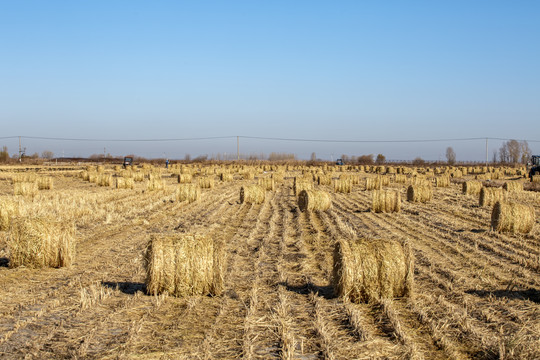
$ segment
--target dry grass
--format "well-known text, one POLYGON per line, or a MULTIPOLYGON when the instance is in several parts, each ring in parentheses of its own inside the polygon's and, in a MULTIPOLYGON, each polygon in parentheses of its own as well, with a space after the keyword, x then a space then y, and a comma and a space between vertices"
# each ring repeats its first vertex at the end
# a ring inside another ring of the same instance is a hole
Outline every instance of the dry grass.
POLYGON ((75 254, 75 229, 73 223, 59 222, 48 218, 38 217, 26 217, 24 218, 15 220, 11 226, 7 239, 7 243, 10 253, 10 267, 15 267, 24 266, 32 268, 49 267, 63 267, 72 265, 75 254))
POLYGON ((298 204, 299 208, 302 212, 307 211, 324 211, 329 210, 332 204, 331 199, 329 194, 323 191, 309 190, 303 190, 298 197, 298 204))
POLYGON ((505 191, 501 188, 491 187, 482 187, 479 197, 479 206, 483 207, 488 206, 493 206, 496 202, 500 201, 502 202, 506 201, 506 195, 505 191))
POLYGON ((257 204, 263 203, 265 199, 265 190, 261 186, 255 185, 250 185, 241 187, 240 192, 240 203, 257 204))
POLYGON ((220 244, 207 236, 190 234, 152 234, 145 253, 146 281, 146 289, 149 294, 156 295, 164 293, 174 296, 182 297, 194 295, 220 295, 223 290, 223 275, 224 253, 220 244))
POLYGON ((491 225, 492 229, 498 232, 523 233, 529 233, 532 229, 535 223, 535 215, 534 208, 531 206, 515 203, 505 203, 498 201, 493 208, 491 218, 491 225))
POLYGON ((374 190, 372 196, 372 211, 378 213, 384 212, 386 213, 399 212, 401 207, 401 196, 398 191, 386 190, 374 190))
POLYGON ((431 201, 433 194, 433 190, 431 186, 421 185, 409 185, 407 189, 407 201, 412 202, 420 202, 425 203, 431 201))
POLYGON ((413 291, 414 283, 414 262, 409 243, 395 240, 379 239, 356 239, 354 240, 340 240, 336 242, 334 253, 333 284, 339 296, 347 298, 351 301, 356 303, 377 301, 381 298, 391 298, 411 295, 413 291))

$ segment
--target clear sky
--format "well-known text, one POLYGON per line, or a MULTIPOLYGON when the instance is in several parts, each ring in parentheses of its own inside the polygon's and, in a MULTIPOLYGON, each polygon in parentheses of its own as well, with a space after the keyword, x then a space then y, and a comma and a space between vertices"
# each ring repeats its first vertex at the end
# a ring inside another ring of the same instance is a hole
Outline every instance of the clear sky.
MULTIPOLYGON (((0 136, 35 136, 61 138, 140 139, 236 136, 352 140, 395 140, 487 137, 540 140, 540 2, 536 1, 138 1, 49 1, 0 0, 0 136)), ((426 143, 326 143, 240 139, 241 153, 292 152, 305 159, 314 151, 319 158, 384 153, 388 159, 444 159, 445 148, 452 145, 459 161, 485 159, 485 141, 454 141, 426 143)), ((117 156, 132 152, 140 156, 182 158, 189 152, 193 158, 199 154, 236 153, 236 138, 218 140, 163 142, 91 142, 24 139, 24 145, 30 153, 48 150, 68 156, 107 152, 117 156)), ((7 145, 11 153, 17 152, 18 140, 1 138, 0 145, 7 145)), ((528 142, 534 153, 540 153, 539 142, 528 142)), ((500 142, 490 141, 489 157, 500 142)))

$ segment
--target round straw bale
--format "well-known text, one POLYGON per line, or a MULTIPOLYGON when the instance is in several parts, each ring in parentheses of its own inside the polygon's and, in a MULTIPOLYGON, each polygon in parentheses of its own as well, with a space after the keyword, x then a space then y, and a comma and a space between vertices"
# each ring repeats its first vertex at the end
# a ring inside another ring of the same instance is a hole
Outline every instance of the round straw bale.
POLYGON ((299 208, 302 212, 306 211, 325 211, 329 209, 332 205, 331 198, 329 194, 323 191, 311 190, 304 190, 299 193, 298 199, 298 204, 299 208))
POLYGON ((255 177, 255 172, 251 170, 245 170, 243 174, 243 178, 246 180, 253 180, 255 177))
POLYGON ((426 203, 432 199, 433 191, 431 186, 421 185, 410 185, 407 189, 407 201, 412 202, 417 202, 426 203))
POLYGON ((19 207, 17 203, 9 200, 4 201, 0 202, 0 231, 8 231, 13 218, 19 215, 19 207))
POLYGON ((378 213, 383 212, 387 213, 396 212, 400 211, 401 202, 401 198, 400 193, 396 191, 386 190, 374 190, 372 197, 372 211, 378 213))
POLYGON ((152 191, 163 190, 165 187, 163 180, 163 179, 155 177, 150 177, 150 178, 146 183, 146 190, 148 191, 152 191))
POLYGON ((257 204, 263 203, 265 199, 265 190, 261 186, 257 185, 250 185, 241 187, 240 192, 240 203, 257 204))
POLYGON ((190 173, 181 173, 180 175, 179 173, 177 180, 178 178, 178 183, 182 184, 187 183, 191 183, 192 181, 192 174, 190 173))
POLYGON ((465 181, 462 186, 462 190, 463 194, 470 195, 479 195, 480 191, 482 187, 482 183, 478 181, 465 181))
POLYGON ((224 182, 228 182, 233 181, 233 175, 230 173, 226 172, 222 172, 220 175, 220 181, 224 182))
POLYGON ((313 188, 313 182, 309 180, 302 178, 295 177, 294 179, 293 188, 294 194, 297 195, 303 190, 312 190, 313 188))
POLYGON ((355 303, 373 302, 383 298, 390 298, 407 296, 411 295, 414 289, 414 259, 408 241, 401 241, 385 239, 364 239, 346 240, 342 239, 336 242, 334 251, 333 284, 339 296, 344 297, 355 303))
POLYGON ((445 175, 443 176, 439 176, 435 178, 435 183, 436 187, 449 187, 450 185, 450 181, 449 176, 445 175))
POLYGON ((194 184, 180 184, 177 189, 176 193, 176 197, 178 201, 187 201, 190 203, 194 202, 200 199, 201 192, 200 187, 199 187, 194 184))
POLYGON ((505 192, 502 188, 490 187, 482 187, 479 197, 479 206, 483 207, 486 206, 492 206, 498 201, 504 202, 506 200, 506 196, 505 192))
POLYGON ((38 189, 41 190, 45 190, 52 189, 53 187, 53 181, 52 177, 40 177, 37 179, 38 189))
POLYGON ((37 195, 38 191, 38 186, 36 182, 17 182, 13 184, 14 191, 14 195, 33 196, 37 195))
POLYGON ((382 182, 380 181, 376 178, 366 178, 366 184, 365 186, 366 190, 378 190, 382 189, 382 182))
POLYGON ((339 193, 350 193, 352 189, 352 179, 348 178, 344 178, 346 179, 335 179, 334 182, 334 192, 339 193))
POLYGON ((213 188, 215 183, 214 181, 214 177, 212 176, 202 176, 198 178, 198 183, 200 188, 205 189, 209 189, 213 188))
POLYGON ((522 182, 512 181, 507 181, 509 182, 505 182, 503 185, 504 190, 511 192, 518 192, 523 190, 523 184, 522 182))
POLYGON ((125 177, 117 177, 116 180, 116 188, 119 189, 133 189, 134 187, 134 182, 133 178, 125 177))
POLYGON ((407 179, 406 175, 402 174, 396 174, 394 177, 394 182, 396 183, 400 183, 405 184, 407 179))
POLYGON ((274 191, 275 189, 275 184, 274 179, 267 177, 263 178, 259 178, 258 181, 259 186, 260 186, 264 189, 270 191, 274 191))
POLYGON ((112 175, 103 173, 99 173, 97 180, 97 184, 100 186, 111 186, 112 182, 112 175))
POLYGON ((49 218, 39 217, 25 217, 12 222, 7 239, 7 244, 10 251, 10 257, 9 266, 12 267, 24 266, 32 268, 49 267, 61 267, 70 266, 73 261, 75 253, 75 228, 73 224, 64 221, 59 222, 49 218))
POLYGON ((144 173, 140 171, 139 171, 131 173, 133 174, 133 180, 136 182, 143 182, 144 180, 144 173))
POLYGON ((274 180, 274 181, 279 183, 284 181, 284 173, 282 172, 274 172, 271 176, 274 180))
POLYGON ((195 295, 220 295, 223 290, 223 276, 224 252, 221 244, 213 241, 209 236, 176 233, 174 234, 155 234, 151 236, 144 255, 146 272, 146 289, 148 294, 153 295, 165 293, 174 296, 181 297, 195 295))
POLYGON ((317 177, 317 181, 318 185, 331 185, 332 181, 332 177, 331 175, 323 174, 319 174, 317 177))
POLYGON ((491 225, 492 229, 498 232, 523 233, 529 233, 532 229, 535 223, 535 215, 534 208, 531 206, 515 203, 504 203, 499 201, 495 203, 492 211, 491 220, 491 225))

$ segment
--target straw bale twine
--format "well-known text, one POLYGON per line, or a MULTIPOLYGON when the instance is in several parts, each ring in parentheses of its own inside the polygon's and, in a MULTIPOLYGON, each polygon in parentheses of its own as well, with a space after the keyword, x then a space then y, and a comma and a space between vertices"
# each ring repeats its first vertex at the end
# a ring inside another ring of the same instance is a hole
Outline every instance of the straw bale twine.
POLYGON ((495 203, 492 211, 491 220, 491 226, 493 230, 499 232, 522 233, 529 233, 532 229, 535 223, 535 215, 534 208, 525 204, 511 203, 504 203, 499 201, 495 203))
POLYGON ((398 212, 400 211, 401 201, 401 197, 399 192, 390 190, 374 190, 372 196, 372 211, 378 213, 383 212, 387 213, 398 212))
POLYGON ((407 189, 407 201, 412 202, 418 202, 425 203, 431 200, 433 195, 433 191, 431 186, 421 185, 409 185, 407 189))
POLYGON ((198 183, 200 188, 205 189, 209 189, 213 188, 215 183, 214 178, 213 176, 202 176, 198 178, 198 183))
POLYGON ((194 202, 200 199, 201 193, 200 187, 199 187, 194 184, 180 184, 177 189, 175 194, 178 201, 187 201, 190 203, 194 202))
POLYGON ((509 182, 505 182, 503 185, 504 190, 511 192, 518 192, 523 190, 523 184, 522 182, 512 181, 507 181, 509 182))
POLYGON ((191 173, 182 173, 177 176, 178 183, 183 184, 187 183, 191 183, 193 178, 191 173))
POLYGON ((299 193, 298 199, 298 204, 299 208, 302 212, 306 211, 325 211, 329 209, 332 204, 330 195, 327 192, 314 190, 304 190, 299 193))
POLYGON ((390 298, 408 296, 412 294, 414 289, 414 259, 408 241, 401 241, 386 239, 365 239, 345 240, 336 241, 334 252, 333 284, 336 291, 340 297, 344 297, 355 303, 374 302, 382 298, 390 298))
POLYGON ((462 187, 462 193, 468 195, 474 195, 478 196, 482 187, 483 186, 481 182, 477 181, 464 181, 462 187))
POLYGON ((146 289, 148 294, 155 295, 166 293, 173 296, 182 297, 196 295, 220 295, 223 291, 224 259, 225 255, 221 244, 206 236, 194 234, 155 234, 151 235, 144 256, 146 272, 146 289))
POLYGON ((14 186, 13 187, 14 195, 33 196, 37 195, 39 189, 37 183, 38 182, 17 182, 12 185, 14 186))
POLYGON ((334 182, 334 192, 339 193, 350 193, 352 189, 352 179, 348 178, 344 178, 346 179, 335 179, 334 182))
POLYGON ((10 251, 10 259, 9 263, 10 267, 26 266, 31 268, 50 267, 63 267, 72 265, 75 254, 75 228, 73 223, 59 222, 52 219, 41 217, 25 217, 14 221, 11 225, 7 240, 7 244, 10 251))
POLYGON ((267 177, 263 178, 259 178, 258 181, 258 185, 262 187, 264 189, 270 191, 274 191, 275 189, 275 183, 274 179, 267 177))
POLYGON ((240 203, 257 204, 263 203, 265 199, 265 190, 261 186, 257 185, 249 185, 241 187, 240 192, 240 203))
POLYGON ((119 189, 133 189, 134 187, 134 182, 133 178, 125 177, 117 177, 116 180, 116 188, 119 189))
POLYGON ((479 206, 483 207, 486 206, 493 206, 496 202, 500 201, 504 202, 506 199, 506 195, 505 191, 501 188, 491 187, 482 187, 479 197, 479 206))

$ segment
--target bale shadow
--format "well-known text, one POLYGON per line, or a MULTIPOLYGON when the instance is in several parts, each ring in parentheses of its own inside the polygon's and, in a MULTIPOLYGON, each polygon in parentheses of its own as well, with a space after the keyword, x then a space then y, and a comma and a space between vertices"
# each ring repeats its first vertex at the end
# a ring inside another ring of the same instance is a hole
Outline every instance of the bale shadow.
POLYGON ((315 284, 308 280, 305 284, 294 286, 284 282, 279 283, 278 285, 283 285, 289 291, 294 292, 298 294, 304 295, 308 295, 312 292, 319 296, 320 296, 328 300, 336 297, 333 286, 329 285, 325 286, 320 286, 315 284))
POLYGON ((9 265, 9 259, 4 257, 0 257, 0 267, 8 267, 9 265))
POLYGON ((529 289, 525 290, 497 290, 493 291, 481 290, 468 290, 464 292, 466 293, 482 297, 486 297, 493 296, 499 298, 527 300, 540 304, 540 291, 535 289, 529 289))
POLYGON ((109 288, 113 289, 117 289, 121 291, 123 293, 130 295, 134 295, 136 292, 141 291, 146 294, 146 288, 144 283, 130 282, 112 282, 102 281, 102 285, 109 288))

